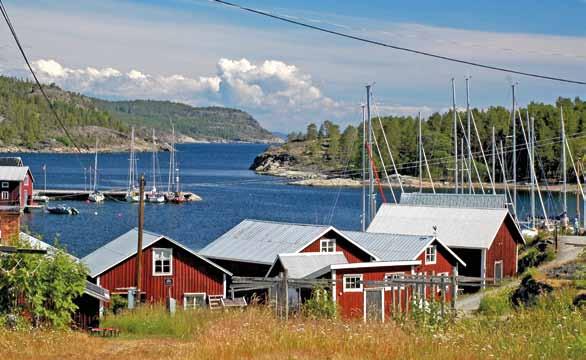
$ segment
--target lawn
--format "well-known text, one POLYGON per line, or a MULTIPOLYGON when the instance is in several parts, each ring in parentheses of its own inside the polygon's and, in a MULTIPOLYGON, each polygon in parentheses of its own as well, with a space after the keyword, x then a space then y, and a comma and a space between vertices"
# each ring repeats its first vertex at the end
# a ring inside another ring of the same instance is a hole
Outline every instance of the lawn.
POLYGON ((174 317, 167 316, 161 308, 144 308, 134 312, 108 318, 104 324, 119 327, 124 335, 118 338, 95 338, 79 332, 42 330, 0 331, 0 359, 101 359, 105 358, 178 359, 271 359, 279 358, 306 359, 386 359, 399 357, 407 359, 527 359, 582 359, 586 357, 586 309, 576 309, 571 303, 575 290, 564 289, 543 298, 535 308, 491 312, 440 325, 417 324, 412 321, 379 323, 345 322, 338 320, 312 320, 297 318, 284 322, 277 320, 265 308, 250 308, 245 311, 215 312, 205 311, 178 312, 174 317))

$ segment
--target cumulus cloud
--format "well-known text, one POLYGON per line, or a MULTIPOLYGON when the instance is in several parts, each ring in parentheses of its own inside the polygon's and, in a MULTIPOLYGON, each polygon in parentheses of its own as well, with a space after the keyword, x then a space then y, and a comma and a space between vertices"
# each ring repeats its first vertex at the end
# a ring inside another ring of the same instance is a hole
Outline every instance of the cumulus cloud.
POLYGON ((311 76, 300 71, 296 66, 274 60, 267 60, 256 64, 244 58, 237 60, 223 58, 218 61, 216 74, 194 78, 178 74, 168 76, 148 74, 135 69, 125 72, 109 67, 99 69, 94 67, 78 68, 69 68, 52 59, 43 59, 32 62, 34 70, 43 82, 56 84, 66 89, 97 97, 116 99, 156 99, 178 101, 196 105, 221 105, 238 107, 250 111, 280 118, 287 114, 293 115, 309 111, 322 111, 333 110, 340 105, 325 95, 312 81, 311 76))

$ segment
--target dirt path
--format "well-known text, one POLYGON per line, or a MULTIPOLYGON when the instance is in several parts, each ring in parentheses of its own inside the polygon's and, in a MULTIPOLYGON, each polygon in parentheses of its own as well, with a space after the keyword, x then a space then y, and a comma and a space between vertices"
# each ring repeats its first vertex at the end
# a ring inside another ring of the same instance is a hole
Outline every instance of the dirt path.
MULTIPOLYGON (((562 264, 576 260, 578 256, 585 247, 586 245, 586 236, 560 236, 558 242, 558 251, 556 257, 556 259, 540 267, 540 269, 550 269, 562 265, 562 264)), ((473 294, 462 296, 456 303, 456 311, 463 313, 470 313, 478 310, 482 298, 487 294, 502 288, 493 288, 473 294)), ((504 286, 507 287, 513 287, 518 286, 520 280, 516 280, 504 286)))

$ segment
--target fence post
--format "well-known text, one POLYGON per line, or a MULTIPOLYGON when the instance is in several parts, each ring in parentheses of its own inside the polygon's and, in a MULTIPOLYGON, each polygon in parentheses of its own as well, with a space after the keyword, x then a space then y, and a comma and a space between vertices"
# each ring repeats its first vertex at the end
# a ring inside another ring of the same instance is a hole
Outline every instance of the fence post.
POLYGON ((457 280, 458 272, 457 267, 453 267, 452 269, 451 286, 451 290, 452 294, 451 299, 451 306, 452 310, 455 310, 456 306, 457 294, 457 280))
POLYGON ((284 294, 284 303, 285 319, 287 322, 288 318, 289 307, 288 288, 288 271, 285 269, 283 273, 284 274, 283 278, 284 294))
POLYGON ((446 312, 445 308, 446 298, 446 280, 445 275, 442 275, 440 279, 440 283, 441 303, 441 308, 442 318, 445 316, 446 312))

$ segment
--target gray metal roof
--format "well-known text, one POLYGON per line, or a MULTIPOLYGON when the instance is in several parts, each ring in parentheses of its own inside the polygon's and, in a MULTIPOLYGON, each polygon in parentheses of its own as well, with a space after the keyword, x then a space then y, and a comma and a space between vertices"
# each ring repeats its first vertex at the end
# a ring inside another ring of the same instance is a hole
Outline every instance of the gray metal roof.
MULTIPOLYGON (((19 237, 21 242, 25 243, 29 245, 35 249, 46 250, 48 254, 53 254, 58 250, 55 247, 29 234, 20 231, 19 237)), ((70 255, 73 259, 79 260, 72 255, 70 255)))
POLYGON ((21 158, 22 157, 0 157, 0 166, 23 166, 23 162, 21 158))
MULTIPOLYGON (((367 232, 382 233, 397 233, 414 235, 433 232, 433 226, 437 227, 437 235, 448 247, 479 248, 489 248, 501 226, 509 214, 508 209, 490 209, 456 208, 386 204, 382 204, 374 219, 368 228, 367 232)), ((523 241, 519 230, 515 225, 518 241, 523 241)))
POLYGON ((498 209, 507 208, 506 196, 503 194, 473 194, 427 193, 402 193, 400 199, 400 204, 403 205, 428 206, 466 208, 479 208, 498 209))
POLYGON ((393 261, 414 260, 421 252, 429 244, 433 241, 434 237, 430 235, 415 235, 391 234, 351 231, 343 231, 343 233, 375 254, 383 261, 393 261))
MULTIPOLYGON (((304 278, 313 273, 328 266, 335 264, 347 264, 348 262, 345 256, 342 252, 336 252, 332 253, 303 253, 283 254, 279 254, 273 266, 278 262, 282 264, 283 268, 287 270, 287 274, 289 278, 298 279, 304 278)), ((271 267, 267 273, 268 276, 273 268, 271 267)))
POLYGON ((29 166, 0 166, 0 181, 23 181, 25 178, 29 170, 29 166))
POLYGON ((211 258, 249 262, 271 265, 279 253, 295 253, 305 244, 316 239, 332 227, 324 225, 313 225, 293 224, 253 220, 244 220, 214 241, 200 250, 200 254, 211 258))
MULTIPOLYGON (((138 229, 135 228, 113 240, 81 259, 81 262, 88 267, 90 272, 89 276, 95 278, 112 267, 127 259, 135 254, 137 250, 138 233, 138 229)), ((178 242, 168 237, 144 230, 143 235, 143 250, 163 239, 167 240, 189 252, 206 262, 226 273, 232 275, 229 271, 226 270, 178 242)))

